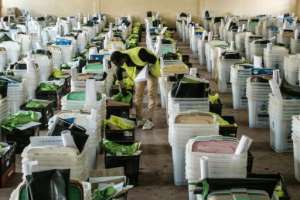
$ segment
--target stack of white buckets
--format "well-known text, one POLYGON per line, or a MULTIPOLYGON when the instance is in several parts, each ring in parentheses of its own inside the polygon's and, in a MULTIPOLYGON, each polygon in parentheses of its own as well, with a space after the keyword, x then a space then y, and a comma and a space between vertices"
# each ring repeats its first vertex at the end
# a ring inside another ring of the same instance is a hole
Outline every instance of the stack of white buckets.
POLYGON ((248 103, 246 93, 246 88, 247 80, 250 76, 251 77, 253 66, 254 65, 248 64, 236 64, 231 67, 230 80, 232 88, 233 104, 233 108, 236 109, 246 109, 248 105, 248 103))
POLYGON ((169 127, 168 139, 172 149, 173 169, 174 179, 175 185, 183 185, 187 184, 185 177, 185 146, 189 139, 196 136, 203 135, 218 135, 218 125, 216 124, 209 125, 197 124, 186 124, 176 123, 176 119, 179 114, 188 115, 195 112, 202 112, 207 113, 209 110, 209 103, 208 98, 174 98, 171 96, 171 92, 169 92, 168 97, 167 111, 167 115, 169 127))
POLYGON ((293 141, 294 155, 294 163, 295 177, 299 183, 300 181, 300 117, 299 115, 297 116, 293 116, 292 125, 292 137, 293 141))
POLYGON ((292 54, 295 54, 300 53, 300 40, 298 34, 299 36, 299 34, 298 30, 295 30, 295 33, 294 38, 291 38, 290 45, 290 49, 292 54))
POLYGON ((270 126, 270 144, 271 146, 274 150, 275 151, 279 153, 284 152, 288 152, 292 150, 291 126, 292 116, 300 114, 300 99, 286 99, 270 94, 269 104, 270 126))
POLYGON ((205 46, 208 41, 206 38, 207 38, 207 35, 205 30, 202 35, 202 36, 201 40, 200 38, 198 38, 197 43, 197 47, 198 57, 200 65, 205 65, 206 63, 205 50, 205 46))
POLYGON ((251 77, 247 79, 247 81, 246 94, 248 99, 248 103, 249 123, 249 127, 252 128, 266 128, 269 126, 268 105, 268 96, 270 92, 271 94, 271 89, 269 84, 266 80, 266 82, 256 82, 252 81, 253 77, 251 77))
POLYGON ((169 132, 169 141, 172 148, 173 170, 174 178, 174 182, 176 186, 186 185, 187 181, 185 175, 185 153, 186 145, 191 138, 198 136, 202 136, 219 135, 219 127, 216 121, 216 117, 214 115, 213 118, 214 118, 212 123, 201 123, 195 122, 183 123, 178 121, 177 118, 183 115, 192 117, 195 115, 205 115, 209 116, 210 114, 198 112, 190 112, 192 113, 187 113, 177 114, 174 118, 173 116, 173 121, 169 124, 169 128, 171 132, 169 132))
POLYGON ((270 44, 267 44, 267 48, 264 49, 264 65, 266 68, 279 69, 282 71, 283 70, 284 62, 284 57, 289 55, 289 51, 287 48, 280 46, 273 46, 272 43, 268 43, 270 44))
POLYGON ((254 56, 258 56, 263 57, 264 51, 264 49, 268 46, 266 45, 270 42, 268 40, 260 39, 259 40, 255 40, 251 42, 250 47, 250 60, 253 61, 254 61, 254 56))
MULTIPOLYGON (((227 92, 231 92, 231 87, 230 76, 231 66, 237 63, 239 63, 243 62, 243 60, 239 53, 234 51, 226 51, 219 57, 217 65, 218 82, 218 86, 219 92, 223 93, 227 92), (238 55, 236 59, 230 58, 230 55, 238 55)), ((233 46, 234 46, 234 44, 230 45, 233 46)), ((234 48, 229 48, 232 49, 234 48)))
POLYGON ((300 55, 298 54, 296 55, 290 55, 285 57, 284 60, 284 76, 286 81, 290 84, 294 86, 298 86, 297 85, 299 79, 298 75, 299 73, 299 69, 300 55))

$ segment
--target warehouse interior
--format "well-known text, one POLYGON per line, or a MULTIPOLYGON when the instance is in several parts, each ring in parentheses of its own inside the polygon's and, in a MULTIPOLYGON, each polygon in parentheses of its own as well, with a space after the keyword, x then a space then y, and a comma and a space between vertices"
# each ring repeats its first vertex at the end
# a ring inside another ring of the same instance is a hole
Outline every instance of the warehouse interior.
POLYGON ((300 18, 300 0, 148 0, 21 0, 0 0, 1 15, 0 20, 0 200, 157 200, 300 200, 300 18))

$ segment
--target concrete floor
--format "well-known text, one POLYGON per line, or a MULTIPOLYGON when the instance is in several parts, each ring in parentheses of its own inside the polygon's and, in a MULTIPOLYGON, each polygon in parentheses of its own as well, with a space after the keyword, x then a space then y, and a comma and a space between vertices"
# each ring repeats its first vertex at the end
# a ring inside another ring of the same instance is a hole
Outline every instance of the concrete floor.
MULTIPOLYGON (((137 140, 140 140, 143 144, 142 148, 143 152, 141 159, 141 165, 139 181, 139 186, 130 191, 128 198, 130 200, 159 200, 183 200, 188 198, 186 187, 175 187, 173 182, 171 149, 167 141, 168 129, 165 116, 165 111, 158 106, 155 115, 155 122, 156 126, 154 130, 150 131, 137 131, 137 140)), ((254 156, 253 172, 258 173, 281 173, 284 177, 288 186, 289 193, 291 197, 291 200, 300 200, 300 184, 294 179, 293 158, 293 153, 287 153, 279 154, 273 152, 269 144, 269 129, 248 129, 248 115, 247 111, 239 110, 233 110, 232 105, 231 94, 221 95, 223 103, 223 113, 226 115, 234 115, 239 126, 238 133, 239 137, 243 134, 247 135, 254 139, 254 143, 251 150, 254 156)), ((10 184, 11 188, 0 189, 0 200, 7 200, 12 189, 20 180, 20 174, 16 174, 10 184)), ((200 69, 201 76, 208 78, 209 76, 203 67, 200 67, 196 59, 191 59, 193 66, 201 68, 200 69)), ((179 42, 180 51, 184 54, 192 54, 188 46, 179 42)))

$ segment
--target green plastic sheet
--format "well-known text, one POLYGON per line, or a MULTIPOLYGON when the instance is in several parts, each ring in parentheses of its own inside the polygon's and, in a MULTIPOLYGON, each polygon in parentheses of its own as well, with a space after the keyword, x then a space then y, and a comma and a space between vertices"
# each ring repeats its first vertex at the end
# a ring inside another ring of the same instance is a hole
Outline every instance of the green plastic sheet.
POLYGON ((141 143, 135 143, 131 145, 123 145, 110 141, 106 139, 104 139, 102 144, 105 151, 112 155, 117 156, 132 156, 136 154, 139 151, 141 143))
POLYGON ((26 124, 30 122, 39 122, 39 114, 36 112, 30 111, 27 111, 23 112, 18 112, 14 114, 13 114, 8 117, 2 122, 1 127, 8 130, 8 131, 12 131, 14 129, 18 127, 26 124))

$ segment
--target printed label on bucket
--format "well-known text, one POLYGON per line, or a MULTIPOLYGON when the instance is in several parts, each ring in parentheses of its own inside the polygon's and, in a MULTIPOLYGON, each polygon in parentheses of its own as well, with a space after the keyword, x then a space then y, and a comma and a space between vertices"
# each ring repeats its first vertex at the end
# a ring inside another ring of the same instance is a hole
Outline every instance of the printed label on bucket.
POLYGON ((241 97, 240 95, 241 99, 240 97, 240 103, 241 107, 247 107, 248 105, 248 100, 247 96, 246 87, 242 88, 240 90, 241 97))
POLYGON ((269 123, 268 105, 268 101, 261 101, 259 102, 258 100, 256 110, 257 115, 256 120, 257 118, 256 122, 258 126, 267 126, 269 123))

